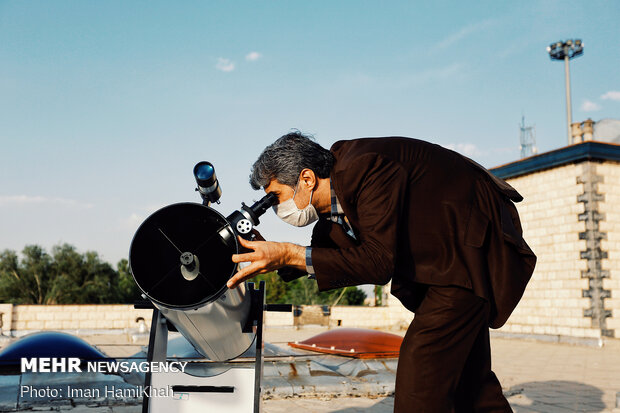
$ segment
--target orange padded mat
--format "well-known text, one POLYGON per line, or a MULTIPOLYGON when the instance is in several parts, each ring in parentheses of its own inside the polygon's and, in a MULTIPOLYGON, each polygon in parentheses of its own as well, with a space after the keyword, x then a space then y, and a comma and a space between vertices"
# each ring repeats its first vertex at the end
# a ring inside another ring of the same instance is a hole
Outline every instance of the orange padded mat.
POLYGON ((379 358, 398 357, 400 348, 403 338, 397 335, 374 330, 354 328, 338 328, 317 335, 300 342, 289 342, 288 345, 295 348, 329 354, 348 356, 352 357, 365 359, 372 358, 379 358))

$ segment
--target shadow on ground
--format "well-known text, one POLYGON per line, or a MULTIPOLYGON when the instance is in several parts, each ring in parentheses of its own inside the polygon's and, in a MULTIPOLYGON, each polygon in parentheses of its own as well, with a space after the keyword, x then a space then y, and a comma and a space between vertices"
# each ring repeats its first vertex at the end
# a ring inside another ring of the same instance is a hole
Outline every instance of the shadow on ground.
POLYGON ((378 399, 377 402, 370 406, 363 406, 348 407, 342 408, 335 410, 330 410, 330 412, 335 413, 393 413, 394 405, 394 400, 393 396, 391 397, 386 397, 382 399, 378 399))
POLYGON ((539 412, 543 413, 568 412, 602 412, 607 408, 602 399, 603 393, 599 388, 583 383, 571 381, 541 381, 522 383, 511 387, 505 394, 516 413, 522 413, 539 412))

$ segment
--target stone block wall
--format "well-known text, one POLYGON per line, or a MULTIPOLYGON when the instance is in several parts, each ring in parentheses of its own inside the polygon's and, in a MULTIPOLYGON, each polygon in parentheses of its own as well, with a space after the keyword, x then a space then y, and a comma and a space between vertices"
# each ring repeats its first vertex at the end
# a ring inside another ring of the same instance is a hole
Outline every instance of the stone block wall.
POLYGON ((337 306, 331 308, 330 325, 333 326, 338 326, 338 321, 340 321, 340 326, 345 327, 355 327, 370 328, 378 326, 389 326, 390 323, 388 311, 388 307, 347 306, 337 306))
MULTIPOLYGON (((620 337, 620 163, 608 160, 602 161, 588 160, 540 170, 506 180, 525 197, 523 201, 516 204, 524 231, 524 237, 538 257, 536 269, 521 301, 506 324, 498 332, 511 335, 526 336, 544 336, 558 338, 597 339, 615 337, 620 337)), ((405 326, 412 318, 396 298, 390 296, 388 303, 390 308, 404 311, 399 317, 394 313, 390 320, 400 319, 401 325, 405 326)))
POLYGON ((1 327, 2 332, 10 332, 12 327, 12 320, 13 304, 0 304, 0 307, 1 327))
POLYGON ((506 180, 524 196, 524 201, 517 204, 523 226, 525 239, 538 256, 537 267, 522 300, 508 322, 501 330, 505 332, 587 338, 613 337, 620 313, 615 295, 620 295, 618 245, 620 220, 618 199, 620 195, 620 165, 613 162, 584 161, 540 171, 506 180), (616 308, 615 319, 613 312, 608 309, 610 305, 616 308), (609 251, 613 260, 606 259, 609 251))
POLYGON ((585 250, 586 244, 584 240, 579 239, 579 233, 585 231, 585 224, 577 217, 584 212, 584 204, 577 202, 578 196, 583 193, 583 185, 577 183, 577 177, 582 175, 583 166, 578 164, 571 164, 543 171, 507 180, 511 185, 524 196, 524 200, 517 205, 523 227, 524 237, 538 258, 536 269, 521 301, 506 325, 501 330, 514 333, 562 335, 584 337, 598 337, 600 332, 592 328, 589 319, 583 317, 583 311, 588 307, 589 299, 583 296, 582 291, 588 288, 588 280, 581 277, 581 272, 586 269, 586 263, 580 259, 580 251, 585 250))
MULTIPOLYGON (((152 310, 135 310, 132 305, 22 305, 0 304, 0 310, 11 323, 4 324, 3 331, 4 335, 20 336, 33 332, 42 331, 63 331, 78 335, 125 333, 135 331, 138 327, 136 320, 139 316, 145 319, 146 324, 150 329, 152 310)), ((345 306, 331 307, 331 314, 328 319, 330 327, 347 327, 393 329, 406 329, 413 318, 413 314, 400 305, 394 305, 387 307, 345 306)), ((270 327, 294 327, 294 317, 292 312, 265 312, 265 326, 270 327)))
POLYGON ((607 235, 601 242, 602 250, 607 253, 607 258, 602 260, 604 267, 608 272, 608 277, 603 279, 603 291, 609 291, 610 296, 604 300, 606 309, 610 310, 612 315, 606 319, 606 328, 615 330, 615 336, 620 338, 620 163, 612 162, 606 162, 596 165, 597 173, 603 177, 603 181, 598 184, 599 192, 604 194, 605 199, 600 204, 600 213, 605 217, 599 224, 600 230, 607 235))
POLYGON ((334 326, 367 328, 400 329, 406 329, 414 318, 414 314, 408 310, 394 297, 389 297, 387 306, 372 307, 358 306, 336 306, 331 309, 331 314, 330 325, 334 326))
POLYGON ((152 310, 135 310, 132 305, 11 305, 11 329, 3 329, 6 335, 10 332, 14 335, 21 335, 31 332, 46 330, 66 331, 78 334, 83 333, 93 333, 115 331, 129 331, 138 327, 136 320, 139 316, 144 318, 147 326, 150 326, 152 310))
POLYGON ((265 325, 276 327, 292 326, 294 321, 293 312, 265 312, 264 317, 264 321, 265 325))

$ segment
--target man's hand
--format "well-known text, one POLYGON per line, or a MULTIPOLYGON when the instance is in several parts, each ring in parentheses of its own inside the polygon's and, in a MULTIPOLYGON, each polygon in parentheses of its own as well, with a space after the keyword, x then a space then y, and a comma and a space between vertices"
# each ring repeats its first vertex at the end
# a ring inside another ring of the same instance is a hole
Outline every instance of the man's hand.
POLYGON ((251 264, 239 270, 227 283, 228 288, 234 288, 242 282, 256 275, 276 270, 285 266, 289 266, 301 269, 305 269, 305 248, 295 244, 265 241, 248 241, 238 236, 239 243, 244 247, 253 251, 248 253, 240 254, 233 254, 232 261, 236 263, 247 262, 251 262, 251 264))

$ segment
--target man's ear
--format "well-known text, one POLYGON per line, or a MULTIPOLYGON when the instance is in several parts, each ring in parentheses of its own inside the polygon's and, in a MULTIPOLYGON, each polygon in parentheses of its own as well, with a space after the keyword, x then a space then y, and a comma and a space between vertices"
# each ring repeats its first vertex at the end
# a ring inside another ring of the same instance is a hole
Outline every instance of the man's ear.
POLYGON ((315 174, 311 169, 307 168, 306 168, 301 171, 300 176, 300 185, 304 186, 308 189, 313 191, 316 187, 318 183, 317 178, 315 174))

